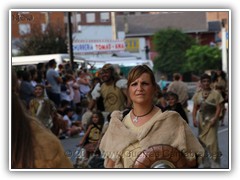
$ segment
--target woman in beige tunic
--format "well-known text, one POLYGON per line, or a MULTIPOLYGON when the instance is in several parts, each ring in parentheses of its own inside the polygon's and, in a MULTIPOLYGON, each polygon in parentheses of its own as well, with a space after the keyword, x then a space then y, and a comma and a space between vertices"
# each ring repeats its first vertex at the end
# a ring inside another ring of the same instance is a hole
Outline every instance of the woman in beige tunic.
POLYGON ((132 102, 132 108, 128 114, 123 117, 123 112, 115 111, 112 114, 108 129, 104 135, 100 144, 100 149, 102 154, 105 159, 104 166, 107 168, 134 168, 136 158, 138 158, 141 152, 156 144, 167 145, 175 148, 184 154, 188 162, 190 168, 192 161, 196 162, 196 158, 204 156, 204 151, 201 145, 194 136, 190 128, 177 112, 169 111, 163 113, 160 109, 153 104, 154 97, 157 87, 153 72, 145 65, 140 65, 133 68, 130 72, 128 78, 128 90, 129 96, 132 102))
POLYGON ((221 95, 218 91, 214 90, 212 90, 210 86, 211 82, 211 79, 209 75, 205 74, 204 73, 201 77, 201 90, 200 90, 194 94, 193 99, 194 104, 193 109, 193 122, 195 127, 198 127, 199 131, 199 139, 205 149, 206 153, 203 166, 205 168, 219 168, 220 166, 220 160, 221 152, 219 151, 218 142, 218 132, 217 134, 219 123, 219 117, 221 109, 221 104, 223 101, 223 99, 221 95))
POLYGON ((18 95, 17 89, 17 79, 16 74, 13 70, 12 79, 12 108, 11 131, 11 169, 25 169, 42 168, 40 169, 52 168, 56 169, 61 168, 73 168, 70 158, 65 155, 64 149, 59 139, 37 119, 29 114, 20 99, 18 95))

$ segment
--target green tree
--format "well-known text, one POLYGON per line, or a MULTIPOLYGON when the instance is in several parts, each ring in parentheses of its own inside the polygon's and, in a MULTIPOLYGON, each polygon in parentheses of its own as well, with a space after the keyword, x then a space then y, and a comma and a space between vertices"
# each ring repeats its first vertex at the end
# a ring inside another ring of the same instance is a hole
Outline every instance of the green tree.
POLYGON ((154 34, 153 39, 155 49, 158 54, 158 55, 154 60, 154 69, 161 72, 162 73, 170 75, 174 73, 174 72, 178 72, 183 73, 184 71, 184 65, 186 61, 185 56, 186 50, 190 48, 191 46, 196 44, 196 42, 193 38, 177 29, 172 29, 168 29, 160 30, 154 34))
POLYGON ((18 46, 20 52, 19 55, 33 55, 48 54, 63 53, 67 53, 66 35, 62 29, 58 27, 53 27, 49 25, 43 33, 39 28, 32 29, 30 34, 25 34, 20 37, 21 41, 18 46))
POLYGON ((212 47, 205 45, 206 46, 195 45, 186 51, 186 63, 184 69, 184 71, 191 71, 198 75, 202 74, 205 70, 216 69, 221 69, 221 50, 217 47, 212 47))

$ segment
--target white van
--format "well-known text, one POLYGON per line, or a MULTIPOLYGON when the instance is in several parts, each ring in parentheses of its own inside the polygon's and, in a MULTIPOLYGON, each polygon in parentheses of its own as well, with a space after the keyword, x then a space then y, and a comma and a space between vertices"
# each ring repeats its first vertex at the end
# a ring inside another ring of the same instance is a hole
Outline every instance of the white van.
MULTIPOLYGON (((62 64, 67 62, 71 60, 70 59, 69 54, 47 54, 43 55, 38 55, 20 56, 12 57, 12 66, 24 66, 35 65, 39 63, 47 63, 49 60, 54 59, 56 60, 57 64, 62 64)), ((74 62, 81 63, 85 63, 85 59, 79 56, 74 56, 74 62)))
POLYGON ((129 67, 133 67, 139 65, 144 65, 142 64, 148 65, 152 70, 153 68, 153 64, 152 60, 140 59, 139 59, 135 57, 116 57, 112 56, 114 57, 104 57, 102 58, 98 57, 86 58, 86 62, 90 65, 95 67, 96 68, 101 68, 104 64, 109 63, 113 64, 114 65, 129 67))
POLYGON ((86 58, 87 68, 91 70, 90 72, 94 73, 98 71, 97 70, 103 67, 105 63, 106 64, 109 63, 113 65, 117 73, 122 73, 123 76, 127 77, 128 73, 130 70, 132 68, 138 65, 143 65, 143 64, 147 65, 150 69, 153 69, 153 64, 152 60, 140 59, 139 59, 136 57, 117 57, 113 56, 111 57, 92 57, 86 58))
MULTIPOLYGON (((152 70, 153 68, 153 62, 150 60, 143 59, 139 59, 136 57, 119 57, 115 56, 107 57, 92 57, 84 58, 80 56, 74 56, 74 62, 75 62, 81 67, 82 65, 88 68, 88 69, 92 69, 92 68, 96 70, 102 68, 104 64, 109 63, 110 63, 117 67, 122 69, 124 71, 128 71, 129 69, 138 65, 144 65, 142 64, 148 65, 152 70)), ((69 54, 46 54, 44 55, 38 55, 22 56, 12 57, 12 67, 17 66, 22 68, 31 66, 36 65, 39 63, 47 63, 50 59, 55 59, 57 63, 57 65, 66 63, 66 62, 70 61, 69 54)))

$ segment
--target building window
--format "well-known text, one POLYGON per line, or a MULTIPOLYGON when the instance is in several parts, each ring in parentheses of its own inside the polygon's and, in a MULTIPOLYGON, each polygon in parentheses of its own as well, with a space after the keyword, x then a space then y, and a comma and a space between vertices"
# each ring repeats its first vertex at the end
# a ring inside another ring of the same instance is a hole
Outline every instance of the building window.
POLYGON ((42 22, 41 27, 42 32, 45 32, 47 27, 47 26, 44 22, 43 24, 42 22))
POLYGON ((100 22, 109 22, 110 21, 110 17, 109 12, 102 12, 104 13, 100 13, 100 22))
POLYGON ((86 22, 89 23, 94 23, 95 21, 95 13, 87 13, 86 16, 86 22))
POLYGON ((76 18, 76 22, 78 25, 81 21, 81 14, 79 13, 77 13, 76 18))
POLYGON ((31 32, 30 24, 19 24, 19 34, 22 35, 27 34, 31 32))

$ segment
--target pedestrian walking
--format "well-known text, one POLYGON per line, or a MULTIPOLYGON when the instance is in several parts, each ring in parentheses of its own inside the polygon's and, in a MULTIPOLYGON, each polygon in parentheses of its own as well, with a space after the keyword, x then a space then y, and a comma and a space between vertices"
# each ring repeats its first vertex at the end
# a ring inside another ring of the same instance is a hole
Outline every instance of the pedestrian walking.
POLYGON ((192 99, 194 103, 193 108, 192 117, 193 115, 193 123, 196 128, 197 126, 199 131, 198 136, 199 140, 205 149, 205 153, 206 155, 203 160, 202 168, 220 168, 220 159, 221 153, 219 149, 218 140, 218 135, 219 117, 221 109, 221 103, 224 101, 220 93, 210 87, 211 82, 211 78, 208 74, 203 74, 200 79, 201 83, 201 90, 195 93, 192 99))

